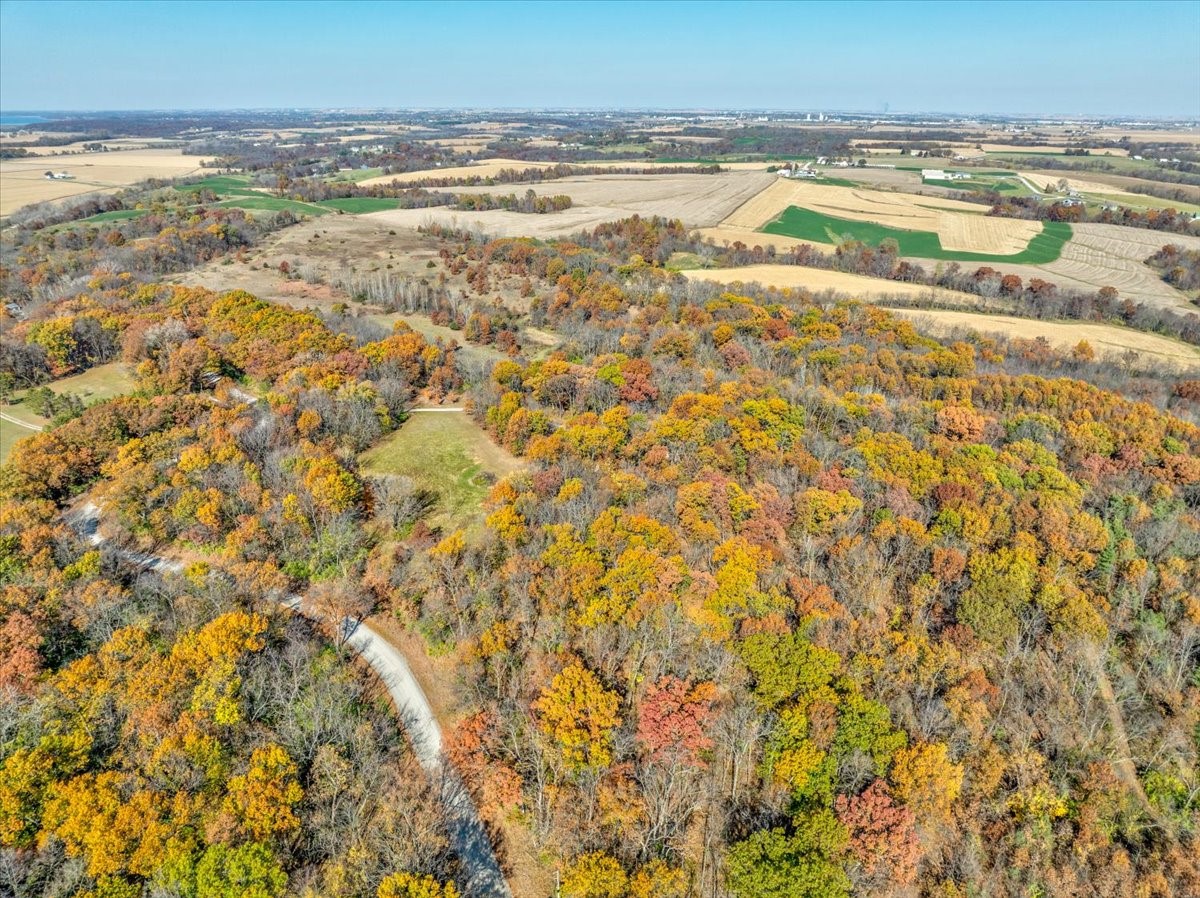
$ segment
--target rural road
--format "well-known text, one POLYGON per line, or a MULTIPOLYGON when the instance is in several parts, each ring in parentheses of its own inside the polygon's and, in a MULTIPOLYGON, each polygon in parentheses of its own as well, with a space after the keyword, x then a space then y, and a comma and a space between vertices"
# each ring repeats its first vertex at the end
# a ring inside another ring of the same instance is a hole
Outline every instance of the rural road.
MULTIPOLYGON (((427 698, 402 654, 366 624, 347 618, 340 623, 347 641, 380 679, 388 690, 417 759, 438 789, 444 807, 452 845, 461 862, 464 898, 513 898, 500 868, 485 827, 462 780, 443 755, 441 730, 427 698)), ((89 501, 72 516, 71 523, 91 544, 99 546, 108 541, 99 532, 100 508, 89 501)), ((121 558, 143 569, 178 572, 184 568, 181 563, 148 553, 119 551, 121 558)), ((317 617, 303 608, 303 596, 292 595, 282 601, 285 606, 311 619, 317 617)))
POLYGON ((4 413, 0 413, 0 420, 8 422, 33 431, 43 431, 43 426, 39 425, 31 424, 27 422, 19 420, 4 413))
POLYGON ((465 407, 418 407, 407 409, 407 413, 412 413, 459 412, 465 412, 465 407))

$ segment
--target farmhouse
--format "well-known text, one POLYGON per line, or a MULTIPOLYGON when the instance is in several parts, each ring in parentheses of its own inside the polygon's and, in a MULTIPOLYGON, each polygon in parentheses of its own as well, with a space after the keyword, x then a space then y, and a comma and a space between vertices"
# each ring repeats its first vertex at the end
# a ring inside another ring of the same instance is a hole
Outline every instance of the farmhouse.
POLYGON ((778 176, 793 179, 814 179, 818 177, 818 171, 808 168, 800 168, 789 166, 783 166, 778 171, 778 176))

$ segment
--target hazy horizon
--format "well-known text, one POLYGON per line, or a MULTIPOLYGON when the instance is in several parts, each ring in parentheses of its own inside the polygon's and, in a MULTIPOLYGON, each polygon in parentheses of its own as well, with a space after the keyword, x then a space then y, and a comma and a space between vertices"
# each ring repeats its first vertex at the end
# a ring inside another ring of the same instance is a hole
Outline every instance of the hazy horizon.
POLYGON ((1178 119, 1200 119, 1200 2, 1112 3, 879 3, 834 4, 660 2, 636 7, 595 3, 135 3, 41 3, 0 1, 0 109, 7 113, 304 109, 396 110, 409 109, 819 111, 861 114, 1178 119))

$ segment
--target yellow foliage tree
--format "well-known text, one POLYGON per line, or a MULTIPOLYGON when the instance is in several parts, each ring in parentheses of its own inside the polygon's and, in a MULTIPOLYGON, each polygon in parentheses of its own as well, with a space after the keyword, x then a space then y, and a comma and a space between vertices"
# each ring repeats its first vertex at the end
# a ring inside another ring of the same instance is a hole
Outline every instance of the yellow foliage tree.
POLYGON ((301 823, 292 808, 303 798, 303 791, 296 779, 296 767, 284 748, 270 744, 253 751, 247 774, 230 778, 224 809, 234 817, 240 827, 257 840, 264 841, 271 837, 297 829, 301 823))
POLYGON ((941 742, 931 743, 923 742, 897 751, 891 776, 894 794, 908 805, 920 819, 944 820, 948 818, 953 804, 960 794, 963 780, 963 766, 949 760, 947 746, 941 742))
POLYGON ((555 676, 551 684, 534 703, 541 730, 560 745, 565 762, 573 769, 602 768, 611 763, 613 731, 622 722, 618 713, 619 695, 605 688, 591 671, 577 663, 572 663, 555 676))

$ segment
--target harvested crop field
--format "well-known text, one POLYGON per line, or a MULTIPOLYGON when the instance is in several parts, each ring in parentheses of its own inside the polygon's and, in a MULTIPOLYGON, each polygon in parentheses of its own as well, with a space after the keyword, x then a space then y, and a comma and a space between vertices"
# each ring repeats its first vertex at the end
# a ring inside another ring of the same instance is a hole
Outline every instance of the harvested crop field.
POLYGON ((459 211, 442 207, 385 211, 362 216, 388 227, 413 229, 432 224, 474 232, 493 237, 528 237, 547 239, 575 234, 582 230, 591 229, 604 222, 626 217, 634 213, 606 207, 575 207, 561 212, 541 215, 525 214, 503 210, 477 211, 459 211))
MULTIPOLYGON (((1185 200, 1194 203, 1200 203, 1200 186, 1188 184, 1166 184, 1128 175, 1088 171, 1085 176, 1085 180, 1099 187, 1102 192, 1110 194, 1117 192, 1123 193, 1130 191, 1131 195, 1147 200, 1153 197, 1135 192, 1134 188, 1148 186, 1168 189, 1183 196, 1185 200)), ((1048 183, 1056 184, 1058 179, 1064 176, 1070 176, 1069 172, 1050 170, 1028 170, 1024 174, 1036 184, 1044 185, 1048 183)))
POLYGON ((941 335, 958 330, 969 330, 981 333, 995 333, 1010 338, 1033 339, 1042 337, 1058 349, 1070 349, 1085 339, 1099 355, 1118 357, 1130 351, 1137 353, 1144 361, 1152 361, 1186 370, 1200 370, 1200 349, 1167 337, 1113 325, 1081 322, 1052 322, 989 314, 938 310, 890 309, 891 313, 911 319, 919 330, 941 335))
POLYGON ((430 178, 467 178, 472 177, 489 178, 494 177, 501 171, 507 169, 523 170, 533 168, 543 168, 550 167, 555 163, 504 159, 489 159, 470 165, 438 168, 383 175, 358 182, 365 186, 380 184, 390 184, 394 181, 404 184, 420 181, 430 178))
MULTIPOLYGON (((519 170, 550 167, 559 163, 503 159, 488 159, 471 165, 429 169, 375 177, 360 181, 364 185, 390 184, 394 181, 404 184, 431 178, 463 178, 474 177, 493 178, 503 170, 519 170)), ((601 168, 628 168, 642 170, 673 169, 700 164, 696 162, 660 162, 651 160, 625 159, 621 160, 591 160, 580 163, 569 163, 578 167, 601 168)), ((768 163, 764 162, 744 162, 720 163, 722 170, 733 172, 755 172, 766 173, 768 163)), ((499 186, 507 186, 513 189, 531 187, 540 193, 549 191, 548 184, 557 184, 561 181, 549 181, 539 184, 479 185, 486 190, 494 192, 499 186)))
MULTIPOLYGON (((1045 222, 1040 225, 1041 231, 1033 237, 1023 249, 1013 253, 999 255, 992 253, 952 250, 945 248, 938 232, 891 227, 868 221, 859 221, 836 217, 806 208, 791 206, 776 219, 765 226, 764 231, 836 245, 848 237, 871 246, 878 246, 885 240, 895 240, 901 255, 948 261, 970 262, 1044 264, 1058 259, 1064 245, 1071 237, 1071 225, 1059 222, 1045 222)), ((988 227, 998 219, 956 215, 957 242, 979 243, 987 241, 990 235, 988 227)))
POLYGON ((805 183, 777 178, 774 182, 727 217, 721 224, 759 229, 776 219, 790 207, 800 207, 838 218, 874 223, 894 228, 937 233, 945 250, 1002 255, 1021 253, 1042 229, 1038 222, 986 217, 981 206, 956 200, 861 188, 805 183))
POLYGON ((41 157, 0 161, 0 215, 6 215, 25 205, 93 193, 111 192, 150 178, 175 178, 198 172, 202 162, 213 157, 185 156, 177 149, 151 149, 68 155, 49 159, 41 157), (70 173, 74 178, 67 180, 49 180, 43 176, 47 170, 70 173))
POLYGON ((1184 296, 1162 280, 1158 273, 1144 264, 1144 260, 1167 244, 1176 244, 1188 249, 1200 249, 1200 238, 1106 224, 1087 223, 1074 226, 1074 237, 1064 248, 1060 259, 1039 267, 1048 279, 1065 286, 1068 280, 1075 285, 1093 289, 1108 286, 1116 288, 1122 296, 1159 305, 1182 306, 1194 311, 1184 296))
POLYGON ((911 298, 933 297, 946 301, 977 303, 979 298, 962 292, 835 271, 783 264, 761 264, 734 268, 689 270, 681 272, 690 280, 715 282, 723 284, 744 283, 756 283, 769 287, 788 289, 806 289, 813 292, 833 290, 866 299, 877 299, 900 296, 911 298))
MULTIPOLYGON (((508 185, 507 189, 519 193, 530 187, 540 195, 569 195, 575 207, 608 207, 626 214, 658 215, 681 219, 688 227, 714 226, 777 178, 763 170, 724 172, 716 174, 589 175, 555 180, 539 184, 508 185)), ((461 188, 461 193, 482 193, 497 192, 497 187, 461 188)))
POLYGON ((368 217, 392 227, 414 228, 429 223, 478 231, 490 235, 506 237, 524 236, 546 238, 574 234, 602 223, 636 215, 647 216, 655 215, 681 219, 689 228, 715 225, 775 176, 763 172, 731 172, 711 175, 595 175, 551 181, 540 184, 522 184, 491 188, 463 188, 463 193, 518 192, 531 189, 543 196, 562 194, 571 195, 574 206, 561 212, 537 215, 498 210, 482 211, 460 211, 443 207, 377 212, 368 217))
POLYGON ((1018 173, 1042 191, 1053 193, 1058 191, 1060 182, 1065 181, 1068 189, 1082 193, 1095 193, 1122 194, 1128 192, 1120 188, 1097 181, 1078 177, 1066 172, 1059 174, 1046 171, 1037 172, 1025 170, 1018 173))

